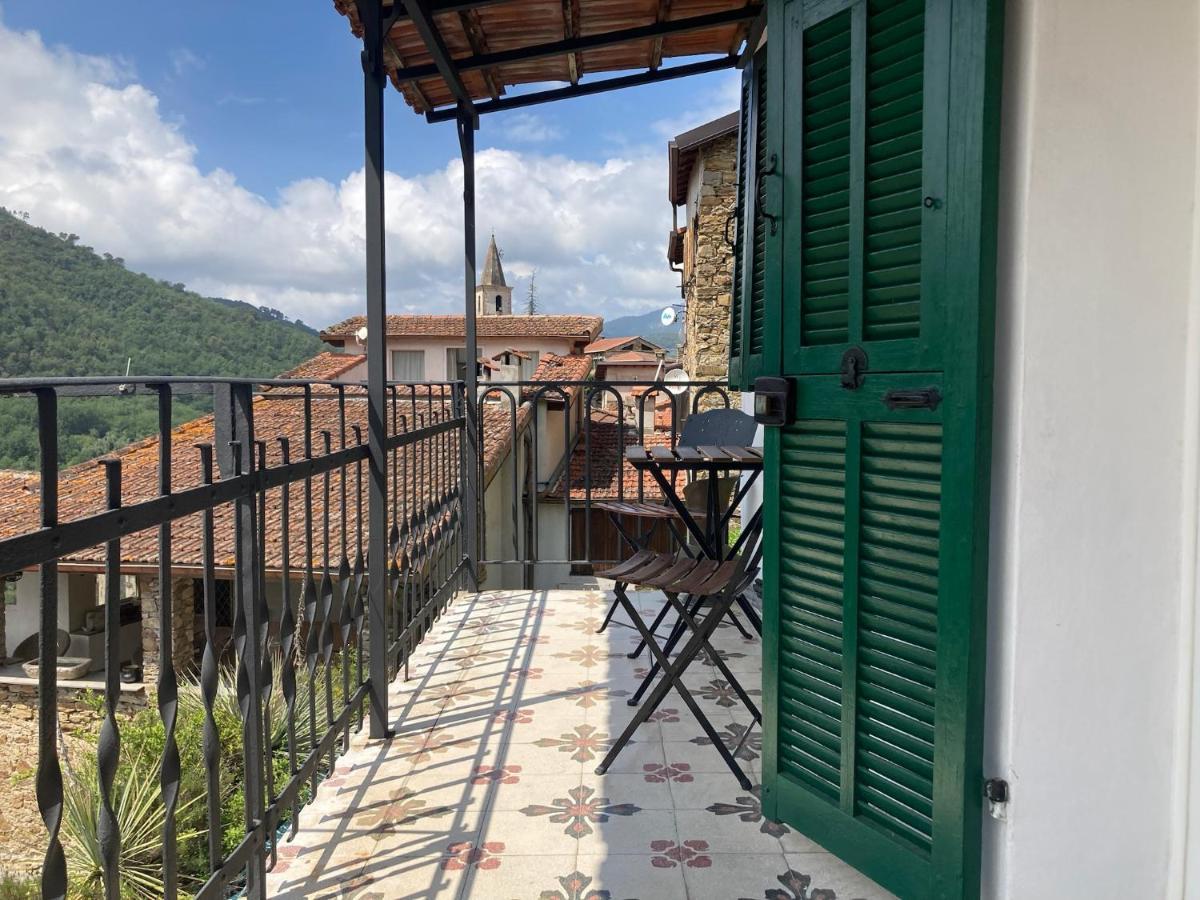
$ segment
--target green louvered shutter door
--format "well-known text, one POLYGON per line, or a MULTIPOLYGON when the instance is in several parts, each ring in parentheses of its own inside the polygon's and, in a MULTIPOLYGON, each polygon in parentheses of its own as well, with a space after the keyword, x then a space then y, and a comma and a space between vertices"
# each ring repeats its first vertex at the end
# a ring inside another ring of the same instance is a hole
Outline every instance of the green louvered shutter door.
POLYGON ((746 217, 744 206, 746 195, 745 181, 749 173, 747 151, 749 124, 753 111, 753 70, 748 67, 741 72, 741 100, 737 152, 737 167, 738 181, 737 198, 734 211, 734 252, 730 312, 729 379, 731 386, 745 388, 746 384, 743 378, 743 351, 742 334, 743 306, 742 302, 745 265, 743 252, 746 217))
POLYGON ((766 302, 765 373, 793 377, 797 421, 767 433, 764 673, 765 702, 764 807, 905 898, 978 896, 982 801, 982 719, 994 268, 995 158, 999 76, 1000 0, 771 0, 769 57, 768 150, 779 157, 780 237, 767 245, 767 272, 778 266, 778 303, 766 302))
POLYGON ((738 151, 738 197, 730 330, 730 384, 746 390, 767 365, 767 299, 771 294, 768 288, 772 274, 768 269, 767 246, 774 238, 764 212, 768 209, 768 178, 761 173, 768 166, 766 109, 767 105, 767 77, 766 52, 764 47, 752 57, 742 71, 742 101, 738 151))

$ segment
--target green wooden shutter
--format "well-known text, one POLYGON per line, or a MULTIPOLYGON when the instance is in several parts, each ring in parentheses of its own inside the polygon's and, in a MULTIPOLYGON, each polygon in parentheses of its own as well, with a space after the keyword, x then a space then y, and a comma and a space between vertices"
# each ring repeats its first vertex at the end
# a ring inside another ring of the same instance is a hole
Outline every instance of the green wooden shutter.
POLYGON ((767 433, 764 671, 764 811, 808 835, 904 898, 978 896, 982 803, 982 733, 993 321, 995 166, 999 78, 1000 0, 770 0, 768 148, 780 157, 781 236, 767 248, 766 271, 779 270, 777 304, 766 293, 765 373, 794 377, 797 422, 767 433), (866 362, 860 383, 842 377, 848 353, 866 362))
POLYGON ((765 48, 759 48, 742 71, 742 101, 738 143, 738 192, 730 335, 730 384, 741 389, 749 389, 754 379, 764 371, 766 349, 768 286, 767 245, 771 238, 766 212, 769 202, 767 177, 760 174, 768 164, 766 107, 767 103, 767 72, 765 48))
POLYGON ((748 173, 747 142, 754 95, 752 79, 753 69, 748 67, 741 72, 741 84, 737 157, 737 195, 734 212, 734 252, 730 312, 729 379, 730 386, 745 387, 742 376, 743 366, 742 324, 743 317, 742 300, 743 277, 745 269, 743 254, 745 225, 744 218, 744 206, 746 194, 745 181, 748 173))

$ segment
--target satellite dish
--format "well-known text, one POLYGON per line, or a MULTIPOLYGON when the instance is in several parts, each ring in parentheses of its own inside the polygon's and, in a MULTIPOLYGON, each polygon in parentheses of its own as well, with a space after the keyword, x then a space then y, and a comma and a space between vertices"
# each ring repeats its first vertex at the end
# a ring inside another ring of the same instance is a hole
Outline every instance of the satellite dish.
POLYGON ((690 375, 682 367, 668 371, 663 379, 669 392, 677 396, 686 392, 688 388, 686 387, 687 383, 691 381, 690 375))
POLYGON ((368 333, 367 328, 364 326, 358 329, 355 333, 355 336, 360 343, 365 343, 368 333))
POLYGON ((673 306, 668 306, 662 310, 660 317, 660 322, 663 327, 670 327, 676 323, 678 315, 673 306))

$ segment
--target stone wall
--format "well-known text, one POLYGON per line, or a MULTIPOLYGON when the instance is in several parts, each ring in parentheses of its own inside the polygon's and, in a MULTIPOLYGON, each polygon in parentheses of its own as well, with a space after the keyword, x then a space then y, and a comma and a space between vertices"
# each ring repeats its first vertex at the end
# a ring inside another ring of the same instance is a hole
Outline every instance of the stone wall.
MULTIPOLYGON (((176 674, 180 675, 193 669, 195 661, 193 638, 195 601, 192 578, 176 578, 171 581, 172 623, 172 653, 176 674)), ((160 597, 158 577, 138 576, 138 591, 141 599, 142 619, 143 683, 152 686, 157 679, 160 644, 159 622, 160 608, 160 597)))
MULTIPOLYGON (((38 758, 37 689, 36 684, 0 684, 0 796, 0 872, 23 876, 36 869, 41 863, 45 850, 46 833, 37 807, 34 775, 38 758)), ((59 688, 58 697, 60 722, 68 755, 91 743, 90 738, 76 733, 94 729, 102 717, 94 700, 100 694, 84 688, 59 688)), ((121 715, 131 715, 147 705, 147 693, 140 689, 121 691, 118 708, 121 715)))
MULTIPOLYGON (((732 294, 733 251, 725 239, 726 224, 736 205, 737 181, 737 137, 735 133, 716 139, 700 150, 693 176, 699 183, 693 184, 685 249, 684 268, 686 312, 681 361, 694 380, 725 380, 728 376, 729 324, 732 294)), ((710 395, 700 404, 705 409, 722 405, 718 397, 710 395)), ((740 408, 740 398, 736 394, 731 397, 731 407, 740 408)))

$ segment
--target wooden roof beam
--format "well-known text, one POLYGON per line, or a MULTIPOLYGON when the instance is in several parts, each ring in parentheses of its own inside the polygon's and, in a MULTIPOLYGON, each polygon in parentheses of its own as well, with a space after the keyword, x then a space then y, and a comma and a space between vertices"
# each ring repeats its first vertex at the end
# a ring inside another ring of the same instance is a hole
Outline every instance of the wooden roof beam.
MULTIPOLYGON (((440 75, 454 97, 461 111, 471 117, 475 117, 474 102, 434 20, 430 0, 405 0, 405 6, 415 30, 433 59, 434 74, 440 75)), ((399 75, 399 69, 397 77, 404 81, 414 76, 399 75)))
MULTIPOLYGON (((473 9, 458 12, 461 26, 475 55, 483 55, 491 52, 477 11, 473 9)), ((492 99, 498 99, 502 92, 502 82, 497 76, 493 69, 484 68, 483 75, 492 99)))
MULTIPOLYGON (((568 41, 580 37, 580 14, 578 0, 562 0, 564 28, 564 36, 568 41)), ((577 53, 573 51, 567 54, 567 59, 570 81, 572 85, 578 85, 580 76, 580 71, 577 53)))
MULTIPOLYGON (((453 60, 454 67, 461 72, 590 50, 631 42, 725 26, 755 19, 762 9, 757 5, 748 5, 741 8, 610 32, 468 57, 453 60)), ((424 64, 398 70, 397 75, 402 80, 431 77, 440 73, 436 64, 424 64)))
MULTIPOLYGON (((661 34, 653 39, 651 54, 650 70, 654 71, 660 68, 662 63, 663 43, 664 37, 661 34)), ((666 22, 669 16, 671 4, 671 0, 659 0, 656 18, 656 22, 660 24, 666 22)))

